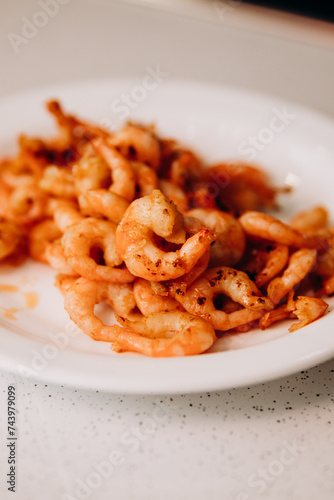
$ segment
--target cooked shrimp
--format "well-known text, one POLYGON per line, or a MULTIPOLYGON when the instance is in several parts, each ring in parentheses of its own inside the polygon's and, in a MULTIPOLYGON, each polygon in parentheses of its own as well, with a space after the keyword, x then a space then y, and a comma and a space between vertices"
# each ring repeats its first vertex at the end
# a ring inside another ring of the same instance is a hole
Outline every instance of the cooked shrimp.
MULTIPOLYGON (((195 233, 191 233, 191 220, 189 225, 184 221, 186 231, 192 235, 182 244, 181 249, 166 251, 160 249, 154 239, 154 234, 170 242, 178 242, 174 237, 176 223, 180 220, 180 215, 172 201, 166 199, 160 191, 154 189, 153 194, 134 201, 129 207, 116 231, 116 244, 119 254, 133 275, 153 281, 164 281, 179 277, 190 271, 207 250, 214 237, 210 230, 204 228, 195 233)), ((180 227, 176 234, 184 234, 184 228, 180 227)))
POLYGON ((187 212, 187 216, 198 218, 202 223, 216 234, 216 238, 211 247, 210 267, 225 266, 233 266, 239 262, 243 255, 246 244, 245 234, 238 220, 230 214, 222 212, 216 209, 211 209, 197 208, 187 212))
POLYGON ((321 276, 327 278, 334 275, 334 236, 330 236, 327 241, 328 248, 323 251, 319 252, 318 256, 316 269, 316 273, 321 276))
POLYGON ((303 296, 299 296, 295 302, 295 310, 294 308, 293 313, 301 322, 292 325, 289 329, 290 332, 293 332, 309 324, 322 316, 325 312, 329 305, 321 299, 313 297, 303 296))
POLYGON ((286 265, 288 261, 289 257, 289 250, 286 245, 278 244, 276 243, 273 247, 269 247, 266 256, 266 261, 265 265, 255 278, 255 284, 260 288, 264 286, 276 276, 281 272, 286 265))
POLYGON ((140 197, 150 195, 155 188, 156 190, 159 186, 158 177, 154 169, 140 162, 130 162, 135 175, 136 181, 137 193, 137 197, 140 197))
POLYGON ((192 151, 184 149, 177 141, 165 139, 161 139, 162 154, 161 169, 161 177, 170 179, 169 180, 174 184, 183 189, 187 190, 193 186, 201 177, 203 170, 202 162, 200 160, 192 151))
POLYGON ((334 295, 334 275, 329 278, 323 281, 323 291, 326 295, 330 296, 334 295))
POLYGON ((269 282, 267 292, 268 296, 275 305, 279 303, 286 295, 310 273, 315 266, 317 254, 316 250, 304 248, 293 253, 290 258, 288 266, 281 277, 278 277, 269 282))
POLYGON ((68 262, 78 274, 92 280, 104 280, 109 282, 126 283, 133 281, 133 276, 127 269, 115 267, 121 265, 123 261, 117 254, 115 246, 115 237, 116 225, 111 222, 93 218, 87 218, 68 228, 62 236, 62 242, 65 256, 68 262), (96 259, 92 258, 95 253, 96 259))
POLYGON ((266 206, 271 207, 275 206, 275 201, 277 190, 270 186, 268 175, 264 172, 253 166, 241 163, 219 164, 214 166, 207 170, 205 178, 207 184, 213 183, 219 193, 218 197, 222 199, 223 203, 239 212, 243 212, 247 210, 257 210, 262 207, 266 206))
POLYGON ((292 317, 292 311, 288 308, 287 304, 284 304, 280 306, 270 311, 269 311, 260 318, 259 325, 261 329, 265 329, 269 327, 272 323, 284 320, 285 319, 292 317))
POLYGON ((91 143, 94 149, 104 160, 109 167, 111 171, 112 184, 109 188, 110 191, 124 198, 129 201, 133 201, 135 194, 135 175, 130 163, 113 147, 109 145, 106 141, 96 139, 91 143))
POLYGON ((62 234, 58 227, 56 225, 54 221, 50 219, 46 219, 33 227, 29 234, 29 251, 30 255, 33 259, 44 263, 48 263, 45 253, 48 244, 59 238, 62 234))
POLYGON ((163 194, 174 202, 180 212, 183 213, 188 209, 188 200, 187 196, 181 187, 165 179, 161 179, 159 182, 159 188, 163 194))
POLYGON ((79 273, 75 271, 73 267, 68 263, 64 253, 64 250, 61 243, 61 239, 58 239, 50 243, 47 243, 44 254, 45 261, 54 269, 58 271, 62 275, 78 276, 79 273))
POLYGON ((93 217, 103 216, 107 218, 112 222, 117 224, 120 223, 126 211, 129 206, 129 202, 124 198, 116 194, 104 189, 94 189, 80 195, 78 199, 79 201, 81 212, 86 215, 95 216, 93 217))
POLYGON ((55 165, 51 165, 46 167, 40 180, 38 184, 42 191, 49 193, 56 196, 67 198, 74 198, 76 194, 75 191, 74 179, 71 171, 62 168, 55 165))
POLYGON ((115 336, 110 328, 104 329, 105 325, 101 319, 97 317, 94 311, 95 305, 102 302, 106 303, 112 307, 115 312, 123 316, 136 317, 138 316, 133 314, 136 305, 134 299, 131 285, 91 281, 83 277, 81 277, 70 286, 65 294, 65 300, 64 302, 65 308, 73 322, 87 335, 97 341, 114 342, 115 336))
POLYGON ((316 206, 306 211, 301 212, 296 215, 292 218, 290 222, 290 226, 299 231, 306 234, 313 234, 315 233, 328 227, 329 217, 328 211, 324 207, 320 206, 316 206))
POLYGON ((81 221, 84 217, 80 212, 78 206, 73 202, 69 200, 57 199, 51 199, 48 206, 48 211, 49 215, 53 216, 56 225, 62 233, 63 232, 70 227, 75 224, 81 221))
POLYGON ((306 248, 313 248, 320 249, 326 247, 325 242, 319 238, 315 237, 309 237, 303 234, 279 220, 267 214, 264 214, 260 212, 250 211, 242 215, 239 220, 245 232, 251 236, 265 239, 290 246, 306 248))
POLYGON ((185 293, 187 289, 196 279, 200 277, 207 268, 209 263, 210 257, 210 249, 208 249, 205 254, 201 257, 195 265, 190 271, 179 278, 167 282, 168 288, 168 293, 171 297, 175 297, 175 295, 178 295, 178 301, 182 303, 183 298, 185 293))
POLYGON ((125 327, 116 326, 106 327, 102 330, 107 334, 116 336, 117 346, 124 351, 133 351, 154 357, 160 357, 183 356, 200 354, 210 348, 216 339, 215 331, 207 322, 202 319, 185 312, 175 311, 162 313, 155 313, 143 318, 139 321, 129 321, 116 315, 116 319, 125 327))
POLYGON ((15 224, 0 217, 0 261, 6 257, 14 252, 20 240, 20 230, 15 224))
POLYGON ((78 195, 78 200, 82 214, 98 217, 101 215, 116 223, 120 222, 129 204, 127 197, 133 199, 135 192, 135 178, 133 170, 128 161, 124 158, 114 149, 99 141, 94 143, 97 148, 101 151, 101 155, 93 154, 88 148, 85 154, 73 169, 76 188, 78 195), (102 153, 107 156, 107 160, 102 158, 102 153))
POLYGON ((144 316, 154 313, 159 312, 165 312, 174 310, 179 308, 179 303, 172 298, 158 295, 153 290, 150 282, 141 278, 137 278, 134 282, 133 287, 134 298, 139 309, 144 316))
POLYGON ((6 215, 9 219, 14 221, 19 225, 26 225, 43 217, 45 213, 46 199, 45 195, 36 184, 34 181, 20 184, 10 192, 7 192, 7 196, 3 199, 7 205, 6 215))
POLYGON ((114 135, 108 142, 120 151, 122 155, 130 160, 138 161, 146 164, 157 170, 160 164, 161 157, 160 144, 153 132, 140 126, 129 124, 119 132, 114 135))
POLYGON ((77 276, 72 276, 58 273, 55 278, 55 282, 54 284, 61 292, 61 293, 65 296, 67 292, 72 285, 78 278, 77 276))
POLYGON ((215 329, 225 331, 240 325, 257 319, 262 316, 264 310, 271 310, 273 306, 272 302, 266 297, 261 296, 261 293, 244 272, 227 267, 219 267, 206 271, 203 276, 196 280, 186 292, 181 303, 188 312, 202 317, 208 321, 215 329), (218 294, 223 294, 245 307, 245 309, 228 314, 215 308, 214 299, 218 294))
POLYGON ((76 193, 79 196, 89 190, 93 189, 108 188, 111 183, 111 177, 110 170, 103 158, 95 153, 91 146, 86 148, 84 153, 78 162, 72 168, 74 178, 76 193))

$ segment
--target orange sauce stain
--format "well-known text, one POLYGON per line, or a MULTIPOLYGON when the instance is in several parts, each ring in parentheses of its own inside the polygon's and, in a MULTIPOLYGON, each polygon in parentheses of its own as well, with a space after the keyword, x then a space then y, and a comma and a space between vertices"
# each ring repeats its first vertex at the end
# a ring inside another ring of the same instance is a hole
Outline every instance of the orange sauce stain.
POLYGON ((27 308, 32 309, 36 307, 39 301, 39 296, 37 292, 26 292, 22 294, 25 296, 26 306, 27 308))
POLYGON ((17 320, 17 318, 15 316, 16 313, 20 311, 20 309, 14 308, 8 308, 6 309, 2 308, 4 317, 7 319, 12 320, 17 320))
POLYGON ((0 292, 2 292, 13 293, 18 291, 18 287, 17 286, 2 284, 0 284, 0 292))

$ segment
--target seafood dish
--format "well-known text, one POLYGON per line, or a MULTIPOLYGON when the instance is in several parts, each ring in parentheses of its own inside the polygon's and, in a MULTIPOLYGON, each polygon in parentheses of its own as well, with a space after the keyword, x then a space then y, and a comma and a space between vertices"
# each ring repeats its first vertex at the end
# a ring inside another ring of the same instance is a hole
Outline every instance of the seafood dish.
POLYGON ((278 321, 286 321, 287 329, 292 333, 327 314, 326 298, 334 294, 334 231, 327 208, 319 205, 296 213, 287 223, 272 213, 279 213, 277 197, 288 188, 272 186, 267 173, 256 166, 236 161, 207 165, 196 153, 174 139, 160 137, 155 126, 129 122, 118 131, 111 131, 64 112, 58 101, 52 100, 46 106, 58 125, 58 135, 50 139, 21 135, 18 139, 18 154, 0 161, 0 266, 19 265, 30 258, 49 266, 56 271, 55 284, 64 296, 64 306, 71 320, 91 339, 108 343, 115 352, 135 352, 154 357, 185 356, 205 353, 224 332, 246 332, 256 328, 266 329, 278 321), (105 303, 113 310, 117 324, 106 325, 96 312, 96 304, 105 303))

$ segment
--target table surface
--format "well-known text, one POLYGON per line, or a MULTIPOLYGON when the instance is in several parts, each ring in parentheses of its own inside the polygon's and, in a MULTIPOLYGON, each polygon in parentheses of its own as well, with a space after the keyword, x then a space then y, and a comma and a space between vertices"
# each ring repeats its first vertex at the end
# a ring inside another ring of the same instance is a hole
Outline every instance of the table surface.
MULTIPOLYGON (((267 384, 214 393, 162 396, 124 396, 88 391, 18 379, 15 374, 1 373, 0 414, 0 469, 7 472, 6 426, 7 416, 6 403, 7 385, 15 385, 17 394, 18 468, 16 499, 128 499, 209 499, 249 500, 314 499, 331 500, 334 496, 334 432, 333 403, 334 359, 320 366, 267 384)), ((9 33, 21 34, 26 19, 31 20, 41 7, 33 0, 4 1, 0 7, 2 77, 0 85, 0 97, 47 84, 114 76, 142 77, 148 64, 158 64, 174 77, 221 83, 251 89, 298 102, 334 117, 334 34, 333 25, 269 11, 237 2, 173 1, 140 1, 136 2, 57 0, 58 10, 48 23, 14 50, 9 33)), ((1 499, 12 498, 2 475, 0 479, 1 499)))

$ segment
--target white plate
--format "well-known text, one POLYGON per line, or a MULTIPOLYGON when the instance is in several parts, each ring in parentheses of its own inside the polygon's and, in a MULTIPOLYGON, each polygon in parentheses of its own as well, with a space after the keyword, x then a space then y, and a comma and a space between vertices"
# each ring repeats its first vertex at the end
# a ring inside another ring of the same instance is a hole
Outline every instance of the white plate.
MULTIPOLYGON (((52 97, 59 98, 67 110, 77 113, 82 117, 118 127, 129 108, 131 120, 157 123, 158 133, 179 139, 194 149, 208 162, 233 159, 251 160, 270 172, 274 183, 281 185, 287 180, 295 185, 294 193, 283 198, 281 217, 322 202, 334 214, 334 123, 324 117, 295 105, 252 93, 219 86, 170 81, 166 78, 147 89, 142 82, 131 80, 117 80, 81 83, 39 90, 10 97, 0 102, 0 141, 2 156, 15 151, 15 139, 20 132, 48 135, 54 131, 51 120, 44 111, 42 103, 52 97), (126 107, 122 102, 128 94, 131 99, 126 107)), ((316 322, 292 334, 288 332, 289 322, 281 323, 265 331, 252 331, 246 334, 225 335, 207 354, 185 358, 152 359, 136 354, 114 354, 107 344, 94 342, 76 330, 63 309, 63 298, 53 285, 54 273, 47 266, 29 262, 20 268, 1 268, 0 284, 18 286, 17 292, 0 291, 0 333, 1 337, 0 368, 16 372, 23 376, 60 384, 123 393, 169 393, 207 391, 231 388, 266 381, 305 369, 334 356, 334 315, 332 311, 333 299, 328 314, 316 322), (26 293, 37 292, 39 299, 38 305, 32 309, 27 308, 26 293), (17 309, 12 319, 8 319, 8 309, 17 309)))

